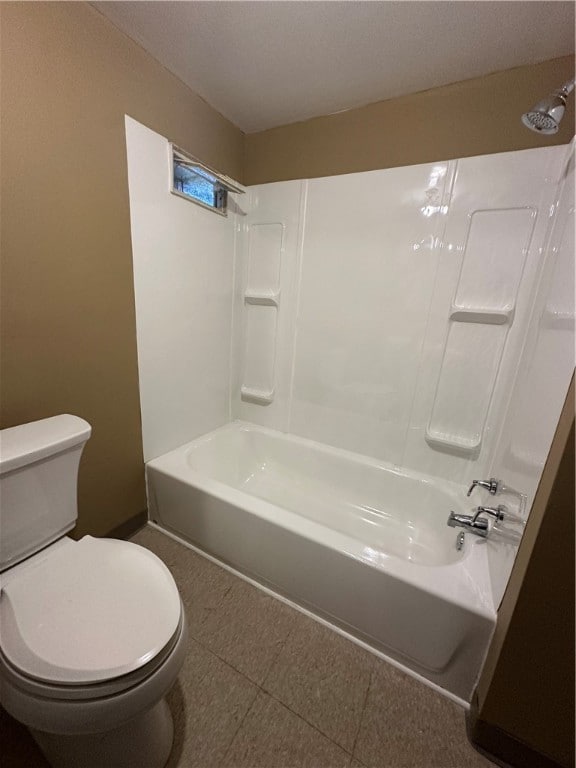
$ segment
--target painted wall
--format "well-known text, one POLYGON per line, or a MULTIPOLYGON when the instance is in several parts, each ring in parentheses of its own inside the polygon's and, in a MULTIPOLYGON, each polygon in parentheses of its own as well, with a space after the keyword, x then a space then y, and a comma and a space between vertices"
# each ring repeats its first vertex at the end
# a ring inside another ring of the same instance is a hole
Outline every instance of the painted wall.
POLYGON ((138 360, 144 460, 148 461, 226 423, 230 418, 230 378, 233 277, 237 201, 242 195, 229 195, 229 216, 223 217, 170 193, 169 188, 169 141, 127 116, 126 131, 138 350, 138 360))
POLYGON ((520 121, 521 114, 552 90, 574 76, 574 57, 563 57, 535 65, 525 66, 403 97, 380 102, 363 107, 276 128, 246 136, 246 183, 251 185, 290 179, 318 177, 415 164, 568 143, 574 134, 574 99, 569 100, 566 115, 557 136, 542 137, 524 127, 520 121))
POLYGON ((79 521, 76 533, 104 534, 146 507, 139 402, 124 116, 126 112, 234 177, 241 176, 243 134, 223 118, 86 3, 66 3, 1 3, 2 137, 2 426, 6 427, 64 412, 79 414, 93 424, 93 434, 82 460, 79 483, 79 521))

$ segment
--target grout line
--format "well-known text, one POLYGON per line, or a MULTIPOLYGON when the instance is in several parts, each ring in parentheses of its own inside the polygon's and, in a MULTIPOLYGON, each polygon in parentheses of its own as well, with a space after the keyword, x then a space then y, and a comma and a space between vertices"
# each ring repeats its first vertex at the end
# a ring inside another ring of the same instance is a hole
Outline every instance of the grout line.
POLYGON ((284 650, 286 646, 288 641, 292 634, 295 628, 294 626, 291 626, 284 639, 281 646, 278 651, 275 655, 262 681, 261 688, 263 691, 267 690, 263 688, 264 683, 265 684, 276 661, 284 650))
POLYGON ((227 756, 231 749, 236 737, 249 714, 252 710, 257 700, 259 695, 258 689, 250 705, 247 709, 243 717, 239 720, 238 726, 234 732, 226 749, 222 758, 222 761, 225 762, 227 756))
POLYGON ((240 675, 244 678, 254 686, 260 689, 262 687, 250 678, 243 672, 238 669, 229 661, 225 659, 221 656, 212 648, 204 642, 191 635, 192 639, 205 650, 215 657, 224 664, 235 672, 240 675))
MULTIPOLYGON (((229 661, 225 659, 216 652, 208 645, 192 636, 195 641, 205 650, 207 651, 228 667, 238 674, 254 687, 257 688, 259 693, 263 693, 276 701, 324 737, 337 746, 337 747, 351 756, 353 756, 353 752, 334 741, 332 738, 322 731, 316 725, 305 718, 302 714, 291 708, 289 704, 277 696, 276 694, 264 687, 267 675, 261 683, 257 683, 236 667, 229 661)), ((252 704, 244 717, 246 717, 251 709, 258 695, 257 694, 252 704)), ((271 664, 270 669, 274 665, 271 664)))
POLYGON ((359 720, 358 728, 355 736, 353 745, 352 750, 352 756, 356 759, 355 753, 359 735, 364 717, 367 702, 371 687, 373 676, 375 672, 375 663, 372 670, 371 670, 367 688, 365 695, 361 713, 359 720))
MULTIPOLYGON (((372 672, 371 672, 367 690, 364 701, 357 733, 351 750, 338 743, 324 732, 316 725, 308 720, 303 714, 295 710, 285 701, 272 691, 264 687, 274 663, 284 648, 289 637, 296 628, 292 627, 288 634, 282 646, 274 658, 264 678, 261 683, 257 683, 236 667, 229 661, 225 659, 216 652, 208 645, 193 636, 194 641, 224 664, 242 677, 261 692, 273 699, 340 749, 353 757, 353 753, 363 714, 366 701, 372 678, 372 672)), ((242 720, 242 722, 248 714, 253 705, 253 703, 242 720)))
MULTIPOLYGON (((252 685, 258 691, 252 703, 241 720, 237 729, 227 750, 231 748, 232 742, 245 719, 251 710, 258 696, 258 693, 262 693, 273 699, 321 735, 347 754, 353 757, 353 751, 355 744, 355 740, 352 750, 348 749, 335 741, 300 713, 295 710, 286 702, 273 692, 264 687, 266 681, 274 663, 284 648, 289 637, 295 629, 293 626, 288 633, 282 646, 274 658, 264 678, 261 683, 257 683, 236 667, 231 662, 224 658, 211 647, 190 633, 193 640, 205 650, 252 685)), ((370 678, 368 688, 369 688, 372 676, 372 672, 370 678)), ((360 722, 363 714, 363 706, 360 722)), ((204 680, 204 676, 200 679, 204 680)), ((366 700, 367 694, 366 695, 364 705, 366 700)))
POLYGON ((325 739, 329 741, 341 750, 352 757, 353 757, 353 753, 335 741, 325 733, 319 729, 319 727, 308 720, 300 713, 291 708, 288 704, 273 693, 265 689, 261 688, 262 693, 268 696, 278 703, 287 710, 305 723, 325 739))
MULTIPOLYGON (((263 683, 258 683, 252 679, 244 672, 239 669, 231 662, 223 657, 204 641, 189 633, 193 640, 205 650, 209 652, 219 660, 235 672, 240 675, 253 685, 262 691, 268 692, 262 687, 269 671, 266 674, 262 682, 263 683)), ((270 666, 271 669, 273 663, 270 666)), ((277 655, 274 660, 277 658, 277 655)))
POLYGON ((217 653, 209 646, 192 636, 192 639, 205 650, 215 657, 226 666, 232 670, 258 690, 250 706, 240 721, 223 758, 224 760, 237 734, 246 718, 252 709, 260 693, 261 693, 271 698, 294 715, 305 723, 325 739, 329 741, 352 758, 354 752, 336 742, 316 725, 308 720, 300 713, 293 709, 288 703, 284 701, 271 691, 263 687, 266 677, 260 684, 251 679, 243 672, 238 669, 229 661, 225 659, 217 653))

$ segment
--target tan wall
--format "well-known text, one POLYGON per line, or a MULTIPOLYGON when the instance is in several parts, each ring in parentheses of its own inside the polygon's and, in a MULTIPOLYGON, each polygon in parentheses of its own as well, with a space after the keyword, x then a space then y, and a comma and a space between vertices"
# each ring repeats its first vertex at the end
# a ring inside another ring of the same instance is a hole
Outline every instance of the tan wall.
POLYGON ((2 427, 65 412, 81 415, 94 426, 82 461, 79 485, 80 518, 76 533, 103 534, 145 508, 137 368, 124 119, 125 112, 198 155, 207 162, 236 178, 242 177, 243 134, 209 106, 86 3, 1 3, 2 213, 2 427))
POLYGON ((487 732, 493 741, 492 752, 498 756, 502 732, 562 766, 574 766, 574 613, 575 563, 574 559, 575 507, 574 383, 573 379, 535 499, 506 593, 499 611, 496 629, 477 689, 479 719, 493 729, 487 732))
POLYGON ((533 66, 526 66, 400 98, 379 102, 368 106, 281 127, 246 136, 246 184, 255 184, 282 180, 326 176, 514 150, 568 143, 574 133, 574 95, 570 99, 561 129, 556 136, 543 137, 525 128, 520 121, 520 116, 537 101, 574 75, 574 57, 564 57, 533 66))

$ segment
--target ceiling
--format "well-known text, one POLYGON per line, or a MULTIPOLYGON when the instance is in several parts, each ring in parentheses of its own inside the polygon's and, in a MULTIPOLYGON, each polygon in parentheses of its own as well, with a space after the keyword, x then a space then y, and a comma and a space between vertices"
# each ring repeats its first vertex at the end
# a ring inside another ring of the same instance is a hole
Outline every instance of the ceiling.
POLYGON ((234 1, 95 2, 91 4, 245 133, 250 133, 519 66, 574 53, 574 4, 570 2, 536 2, 520 0, 509 2, 447 2, 427 1, 383 2, 373 0, 339 2, 327 1, 234 1))

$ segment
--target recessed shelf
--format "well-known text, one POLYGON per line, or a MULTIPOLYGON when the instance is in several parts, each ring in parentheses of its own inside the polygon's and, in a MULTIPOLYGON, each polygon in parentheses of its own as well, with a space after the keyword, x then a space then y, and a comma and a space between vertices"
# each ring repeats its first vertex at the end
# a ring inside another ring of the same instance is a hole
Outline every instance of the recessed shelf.
POLYGON ((480 449, 490 403, 509 326, 505 324, 450 322, 433 403, 425 435, 426 442, 433 448, 447 452, 468 456, 477 454, 480 449))
POLYGON ((262 405, 267 405, 273 402, 274 396, 274 390, 267 391, 248 388, 243 386, 241 389, 241 399, 245 401, 251 402, 262 405))
POLYGON ((426 442, 449 452, 468 455, 477 453, 481 445, 481 438, 468 439, 454 435, 441 434, 431 431, 427 428, 425 434, 426 442))
POLYGON ((244 300, 246 304, 265 306, 272 306, 277 307, 279 306, 280 294, 279 292, 247 292, 244 296, 244 300))
POLYGON ((266 222, 252 222, 249 226, 248 255, 248 261, 246 277, 246 292, 257 294, 280 290, 280 275, 284 241, 285 237, 285 225, 281 222, 266 222))
POLYGON ((452 306, 449 317, 451 321, 497 325, 504 325, 512 322, 514 314, 514 309, 506 310, 476 309, 452 306))

